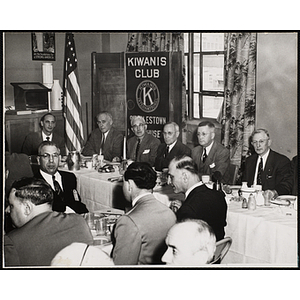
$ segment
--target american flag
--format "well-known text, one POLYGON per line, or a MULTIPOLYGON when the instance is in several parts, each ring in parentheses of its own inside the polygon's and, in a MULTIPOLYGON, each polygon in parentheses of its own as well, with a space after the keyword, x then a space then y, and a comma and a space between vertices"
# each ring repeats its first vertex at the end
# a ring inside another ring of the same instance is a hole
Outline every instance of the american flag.
POLYGON ((76 150, 80 151, 83 145, 84 138, 83 137, 82 112, 80 90, 78 74, 76 53, 75 48, 74 38, 72 33, 66 33, 65 55, 64 82, 64 106, 65 128, 65 136, 67 152, 76 150))

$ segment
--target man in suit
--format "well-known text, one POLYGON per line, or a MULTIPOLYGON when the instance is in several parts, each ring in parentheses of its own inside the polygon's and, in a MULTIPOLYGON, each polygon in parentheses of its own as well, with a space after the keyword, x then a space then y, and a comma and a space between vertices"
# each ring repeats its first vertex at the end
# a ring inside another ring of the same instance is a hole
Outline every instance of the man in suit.
POLYGON ((251 136, 251 142, 256 153, 246 159, 242 180, 243 181, 247 182, 248 186, 257 185, 261 185, 263 191, 270 190, 275 198, 278 195, 286 195, 291 194, 292 190, 293 178, 290 169, 290 160, 285 156, 270 149, 271 141, 268 131, 264 129, 256 129, 251 136))
POLYGON ((197 166, 190 157, 185 156, 181 157, 176 157, 169 163, 169 176, 175 193, 185 193, 185 199, 183 203, 176 213, 178 222, 185 219, 200 219, 207 222, 212 228, 216 236, 217 241, 223 239, 225 234, 224 229, 226 222, 227 206, 223 192, 222 192, 208 188, 200 179, 198 173, 197 166))
POLYGON ((155 159, 157 155, 157 149, 160 144, 159 140, 146 132, 147 126, 145 122, 144 117, 140 116, 133 116, 131 119, 131 128, 134 134, 134 136, 128 139, 127 144, 127 158, 128 158, 134 161, 141 162, 148 162, 152 166, 154 165, 155 159))
POLYGON ((97 115, 97 122, 98 128, 94 129, 88 138, 87 142, 82 150, 82 154, 86 156, 90 156, 94 154, 102 154, 105 160, 110 161, 120 161, 122 153, 123 143, 123 137, 121 133, 117 131, 112 127, 113 123, 112 115, 107 112, 102 112, 97 115))
POLYGON ((14 182, 9 197, 9 205, 7 209, 16 228, 4 236, 4 255, 6 267, 19 266, 50 266, 51 261, 58 252, 67 246, 75 242, 88 244, 92 245, 93 241, 92 235, 86 222, 81 216, 74 214, 66 214, 52 211, 53 192, 50 186, 43 180, 32 177, 23 179, 14 182))
POLYGON ((42 141, 52 141, 57 145, 60 150, 60 155, 66 155, 65 143, 64 139, 53 131, 56 126, 56 119, 54 115, 50 113, 46 113, 40 120, 41 131, 37 132, 30 132, 26 137, 23 143, 21 152, 26 154, 30 156, 38 154, 38 148, 42 141))
POLYGON ((169 122, 164 125, 163 132, 164 142, 158 147, 157 156, 155 162, 155 168, 157 171, 161 171, 165 168, 167 168, 171 160, 176 156, 184 155, 191 156, 191 149, 187 146, 181 143, 178 139, 180 133, 178 125, 174 122, 169 122))
POLYGON ((168 248, 161 260, 167 264, 165 265, 178 266, 201 266, 210 263, 214 255, 216 247, 216 238, 212 229, 205 221, 197 219, 187 219, 175 224, 169 231, 166 238, 166 243, 168 248))
POLYGON ((157 264, 161 263, 161 258, 165 250, 164 240, 169 229, 175 224, 176 218, 172 210, 157 200, 152 194, 152 190, 156 184, 156 173, 148 163, 140 162, 133 162, 128 167, 124 175, 123 190, 125 198, 132 203, 132 209, 124 215, 119 218, 116 224, 114 235, 115 240, 112 255, 115 265, 124 265, 157 264))
POLYGON ((229 169, 230 161, 230 157, 229 150, 215 140, 215 126, 212 122, 204 121, 200 122, 197 128, 197 134, 199 145, 192 149, 192 157, 198 168, 200 179, 202 175, 209 175, 212 180, 212 178, 214 173, 218 170, 221 174, 221 182, 225 183, 229 183, 230 179, 229 169))
POLYGON ((39 170, 35 173, 35 177, 44 179, 51 187, 54 193, 53 207, 52 207, 54 211, 65 212, 67 207, 71 208, 74 211, 79 214, 87 213, 88 211, 85 205, 81 201, 79 193, 77 191, 77 181, 76 177, 73 173, 64 171, 58 171, 60 156, 59 148, 57 147, 55 143, 51 142, 43 141, 39 147, 38 152, 39 154, 37 159, 39 166, 39 170))

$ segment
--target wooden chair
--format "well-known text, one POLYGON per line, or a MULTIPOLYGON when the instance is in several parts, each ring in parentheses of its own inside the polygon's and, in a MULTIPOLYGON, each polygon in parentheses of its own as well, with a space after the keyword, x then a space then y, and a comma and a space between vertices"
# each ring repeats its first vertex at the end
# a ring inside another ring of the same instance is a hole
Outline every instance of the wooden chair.
POLYGON ((213 259, 212 260, 210 263, 210 264, 221 263, 223 259, 229 250, 231 246, 232 242, 232 239, 229 237, 225 237, 225 238, 221 240, 216 243, 216 248, 213 259))

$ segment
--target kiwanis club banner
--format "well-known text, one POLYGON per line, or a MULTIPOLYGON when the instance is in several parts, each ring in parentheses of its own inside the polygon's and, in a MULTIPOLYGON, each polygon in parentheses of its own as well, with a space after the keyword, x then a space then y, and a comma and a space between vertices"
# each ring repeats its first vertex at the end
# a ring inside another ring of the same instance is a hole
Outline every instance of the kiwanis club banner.
POLYGON ((168 122, 169 110, 169 52, 144 52, 140 53, 126 53, 125 58, 126 77, 127 115, 128 129, 131 129, 130 120, 133 115, 139 115, 144 116, 147 126, 147 132, 160 139, 162 136, 163 125, 168 122))

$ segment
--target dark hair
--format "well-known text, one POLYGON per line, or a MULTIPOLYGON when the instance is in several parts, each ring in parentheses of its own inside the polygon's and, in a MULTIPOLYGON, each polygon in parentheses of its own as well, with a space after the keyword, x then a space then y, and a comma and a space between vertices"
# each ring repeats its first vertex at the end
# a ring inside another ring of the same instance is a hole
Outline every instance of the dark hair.
POLYGON ((210 128, 215 128, 215 126, 212 122, 208 121, 203 121, 199 123, 198 126, 199 127, 208 126, 210 128))
POLYGON ((157 177, 156 173, 151 167, 149 163, 143 162, 133 162, 133 163, 129 165, 124 175, 125 182, 131 179, 134 181, 138 188, 143 189, 153 189, 156 184, 156 181, 157 177))
POLYGON ((197 164, 193 161, 191 157, 184 155, 180 155, 182 156, 175 156, 174 158, 174 162, 178 163, 176 165, 177 170, 178 169, 185 169, 189 171, 189 172, 193 174, 198 175, 198 169, 197 164))
POLYGON ((50 115, 53 116, 55 121, 56 121, 56 117, 51 113, 50 112, 46 113, 46 114, 42 116, 40 121, 43 122, 46 116, 50 115))
POLYGON ((52 205, 53 199, 53 192, 51 187, 45 180, 32 177, 26 177, 15 181, 12 185, 11 189, 16 189, 15 196, 19 198, 20 201, 29 200, 34 204, 36 205, 40 205, 46 203, 50 203, 48 204, 52 205))
POLYGON ((38 150, 38 155, 42 154, 41 153, 42 148, 45 146, 55 146, 57 148, 59 155, 60 153, 60 148, 56 145, 57 144, 51 141, 44 141, 39 145, 38 150))

